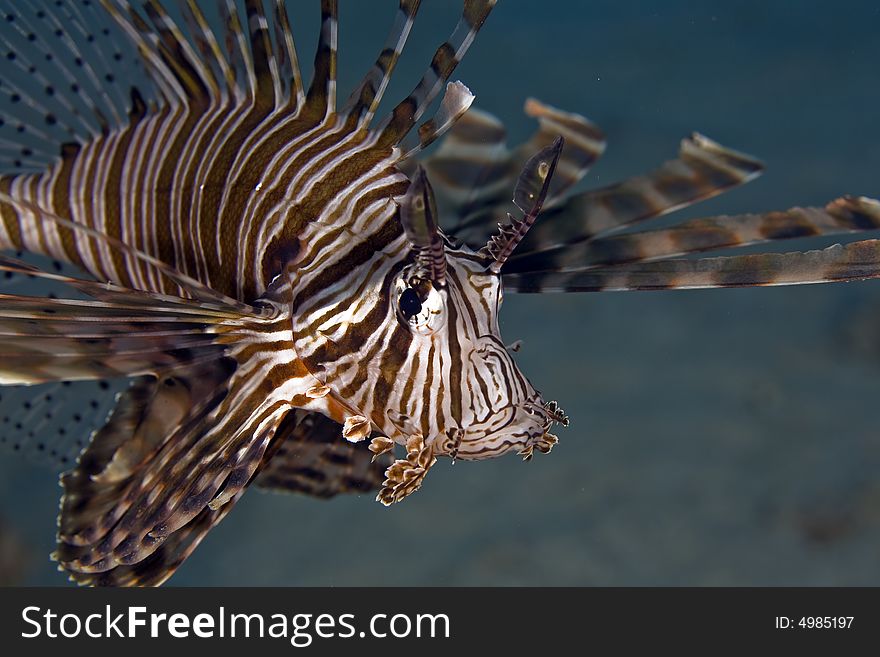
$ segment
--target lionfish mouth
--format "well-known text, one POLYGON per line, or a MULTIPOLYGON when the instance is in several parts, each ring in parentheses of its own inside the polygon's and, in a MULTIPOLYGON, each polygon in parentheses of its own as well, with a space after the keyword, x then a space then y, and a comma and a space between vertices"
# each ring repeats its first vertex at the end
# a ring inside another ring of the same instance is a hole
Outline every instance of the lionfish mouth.
POLYGON ((526 460, 530 460, 535 450, 547 454, 558 441, 557 437, 549 432, 554 424, 569 425, 569 419, 556 401, 544 402, 538 394, 519 404, 509 406, 491 415, 501 423, 493 427, 472 427, 459 433, 453 444, 444 444, 442 449, 435 449, 435 453, 447 455, 464 460, 481 460, 496 457, 514 451, 526 460))
POLYGON ((563 410, 556 401, 544 402, 539 395, 526 401, 523 405, 524 410, 531 415, 541 419, 541 431, 535 433, 518 453, 526 462, 532 459, 535 450, 545 454, 550 452, 559 439, 556 435, 549 433, 550 428, 555 424, 559 424, 565 427, 569 426, 570 420, 563 410))
POLYGON ((546 402, 537 394, 522 403, 521 408, 529 415, 541 424, 546 432, 553 424, 560 424, 565 427, 569 426, 570 422, 568 417, 556 401, 546 402))
POLYGON ((547 428, 554 423, 560 424, 565 427, 569 426, 570 422, 569 418, 555 400, 547 402, 539 401, 536 405, 535 402, 526 402, 532 404, 536 409, 547 417, 549 423, 547 428))

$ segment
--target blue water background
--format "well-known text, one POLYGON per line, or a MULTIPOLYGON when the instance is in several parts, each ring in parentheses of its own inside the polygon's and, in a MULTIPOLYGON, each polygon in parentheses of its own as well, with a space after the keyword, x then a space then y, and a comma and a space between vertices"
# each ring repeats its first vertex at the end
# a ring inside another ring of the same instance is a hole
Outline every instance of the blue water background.
MULTIPOLYGON (((293 585, 880 585, 880 283, 769 289, 506 297, 502 320, 504 339, 525 341, 517 362, 547 398, 557 399, 573 420, 553 452, 524 465, 515 457, 475 463, 440 461, 416 495, 387 510, 365 496, 324 501, 250 491, 180 570, 173 584, 293 585)), ((679 140, 694 130, 765 160, 769 171, 758 181, 686 212, 689 217, 822 204, 842 194, 880 195, 880 5, 876 2, 683 2, 538 2, 502 0, 456 75, 475 92, 478 105, 505 120, 513 144, 528 136, 533 126, 520 110, 527 95, 589 117, 607 131, 609 150, 584 183, 593 187, 646 171, 675 154, 679 140)), ((30 557, 20 580, 32 584, 65 584, 46 556, 52 549, 59 492, 55 473, 4 454, 0 460, 0 513, 30 557)), ((372 60, 390 25, 396 2, 342 2, 340 87, 349 87, 372 60)), ((407 92, 456 19, 459 3, 428 1, 391 91, 397 97, 407 92)), ((297 3, 300 60, 309 61, 317 24, 317 3, 297 3)))

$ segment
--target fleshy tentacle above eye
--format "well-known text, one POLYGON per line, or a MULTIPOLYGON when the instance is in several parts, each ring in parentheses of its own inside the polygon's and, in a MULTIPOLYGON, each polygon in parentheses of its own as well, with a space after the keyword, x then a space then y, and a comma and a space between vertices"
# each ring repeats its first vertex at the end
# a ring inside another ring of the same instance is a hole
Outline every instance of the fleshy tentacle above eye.
POLYGON ((409 189, 400 202, 400 213, 401 223, 408 240, 417 254, 417 262, 434 284, 441 287, 445 285, 446 271, 447 266, 444 245, 438 229, 436 205, 431 187, 423 168, 419 167, 409 189))
MULTIPOLYGON (((515 183, 525 163, 535 152, 550 144, 560 135, 566 141, 545 201, 545 211, 565 200, 566 190, 581 180, 604 151, 605 139, 601 130, 585 117, 560 110, 530 97, 523 106, 526 115, 538 120, 539 127, 529 140, 510 150, 506 144, 506 131, 500 120, 485 111, 472 107, 457 120, 438 150, 422 160, 434 185, 442 221, 448 233, 477 249, 489 238, 487 227, 493 218, 504 214, 509 204, 509 190, 515 183)), ((407 174, 416 166, 405 161, 401 167, 407 174)))
POLYGON ((492 237, 480 253, 492 259, 488 268, 495 273, 499 273, 502 267, 534 223, 544 203, 565 140, 560 136, 549 146, 542 149, 525 163, 516 185, 513 202, 524 214, 523 219, 517 219, 508 213, 510 223, 503 225, 499 223, 499 233, 492 237))

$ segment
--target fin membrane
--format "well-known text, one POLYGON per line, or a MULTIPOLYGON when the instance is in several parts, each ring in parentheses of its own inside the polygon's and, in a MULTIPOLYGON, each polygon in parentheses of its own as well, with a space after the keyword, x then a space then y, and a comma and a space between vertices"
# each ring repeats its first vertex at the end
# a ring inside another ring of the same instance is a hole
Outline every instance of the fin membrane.
POLYGON ((524 165, 534 154, 552 144, 558 136, 563 136, 565 143, 547 195, 547 209, 561 202, 566 192, 583 178, 605 149, 605 139, 600 129, 584 117, 561 111, 530 97, 525 104, 525 114, 538 120, 539 127, 529 140, 511 151, 507 148, 504 128, 500 121, 489 113, 473 108, 467 111, 450 130, 437 152, 426 158, 423 162, 437 194, 440 209, 449 232, 475 246, 484 244, 495 222, 510 210, 510 194, 524 165))
POLYGON ((129 382, 125 379, 95 381, 56 382, 33 386, 0 386, 0 445, 14 453, 21 454, 30 461, 50 467, 59 471, 69 469, 97 429, 104 425, 115 404, 116 396, 126 389, 129 382))
POLYGON ((880 240, 864 240, 843 245, 838 244, 822 250, 695 259, 675 259, 622 265, 609 270, 598 269, 576 270, 557 272, 541 272, 505 275, 503 281, 506 290, 527 293, 650 290, 789 285, 861 280, 880 277, 880 240))
POLYGON ((866 197, 842 197, 831 202, 822 208, 793 208, 785 211, 694 219, 666 228, 615 235, 520 256, 515 254, 505 268, 505 274, 576 269, 604 268, 623 264, 656 260, 721 249, 734 248, 769 242, 830 235, 837 235, 880 230, 880 202, 866 197))
POLYGON ((763 165, 751 157, 725 147, 697 133, 682 141, 678 158, 667 162, 652 172, 603 188, 576 194, 543 213, 541 219, 520 246, 519 255, 559 248, 598 238, 712 197, 756 178, 763 170, 763 165))
POLYGON ((254 481, 257 486, 268 490, 299 493, 321 498, 328 498, 343 493, 373 493, 379 489, 384 479, 384 473, 394 460, 389 453, 381 455, 373 461, 373 453, 368 450, 369 441, 354 443, 342 439, 342 426, 319 413, 297 411, 288 414, 278 431, 277 439, 277 451, 268 459, 254 481))
POLYGON ((75 469, 61 477, 64 493, 59 520, 59 544, 54 556, 75 581, 83 584, 158 585, 167 579, 196 546, 208 530, 223 518, 250 483, 288 407, 271 402, 267 404, 265 390, 247 390, 236 384, 234 360, 228 359, 186 369, 170 377, 148 377, 140 380, 124 395, 107 424, 96 435, 75 469))

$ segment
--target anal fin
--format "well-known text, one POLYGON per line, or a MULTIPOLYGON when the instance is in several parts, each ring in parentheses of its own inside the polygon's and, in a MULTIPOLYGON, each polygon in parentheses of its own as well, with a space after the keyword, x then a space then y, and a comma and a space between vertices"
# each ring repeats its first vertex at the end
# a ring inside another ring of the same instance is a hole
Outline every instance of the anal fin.
POLYGON ((266 390, 249 390, 237 380, 235 359, 225 358, 175 371, 173 378, 144 378, 125 394, 110 419, 83 454, 77 467, 62 477, 64 493, 59 521, 59 542, 55 557, 77 583, 93 585, 158 585, 170 577, 212 526, 221 520, 248 486, 289 406, 266 390))
POLYGON ((278 442, 277 451, 266 459, 264 465, 254 481, 257 486, 268 490, 299 493, 322 498, 329 498, 341 493, 366 493, 378 490, 384 478, 384 472, 394 459, 387 453, 373 460, 373 453, 369 451, 367 441, 352 443, 342 438, 342 425, 318 413, 296 412, 289 413, 279 428, 276 438, 278 442))

